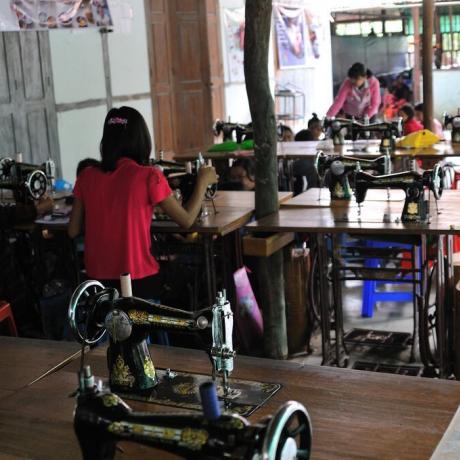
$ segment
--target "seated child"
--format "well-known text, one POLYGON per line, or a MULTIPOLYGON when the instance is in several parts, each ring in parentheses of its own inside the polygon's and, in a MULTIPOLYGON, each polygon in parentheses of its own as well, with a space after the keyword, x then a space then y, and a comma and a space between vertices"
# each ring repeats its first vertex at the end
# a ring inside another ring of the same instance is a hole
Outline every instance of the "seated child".
POLYGON ((307 123, 308 129, 304 129, 298 132, 295 136, 295 141, 311 141, 320 140, 322 133, 322 124, 320 120, 315 112, 312 117, 307 123))
POLYGON ((289 126, 281 124, 279 124, 277 128, 278 134, 278 141, 281 142, 290 142, 294 141, 294 134, 292 130, 289 126))
POLYGON ((420 131, 424 129, 422 124, 415 118, 415 114, 413 106, 410 104, 404 104, 399 110, 398 114, 403 120, 403 135, 407 135, 414 132, 420 131))
MULTIPOLYGON (((444 135, 442 125, 440 121, 435 118, 433 118, 432 123, 433 129, 433 133, 437 135, 440 139, 444 139, 444 135)), ((414 108, 414 115, 416 120, 418 120, 423 126, 424 116, 423 109, 424 111, 423 103, 418 103, 414 108)))
POLYGON ((92 158, 85 158, 78 163, 76 171, 76 176, 78 177, 82 171, 88 167, 93 166, 100 166, 101 162, 96 159, 92 158))
POLYGON ((230 172, 230 183, 235 185, 234 189, 230 185, 225 189, 230 190, 228 189, 238 190, 251 191, 255 189, 255 177, 254 160, 251 158, 239 158, 233 162, 230 172))

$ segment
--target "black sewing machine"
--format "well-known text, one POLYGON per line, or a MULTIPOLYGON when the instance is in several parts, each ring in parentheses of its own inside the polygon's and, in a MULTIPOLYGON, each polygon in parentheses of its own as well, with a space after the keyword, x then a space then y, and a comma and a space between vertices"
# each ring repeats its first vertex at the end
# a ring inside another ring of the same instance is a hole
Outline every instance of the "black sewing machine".
MULTIPOLYGON (((179 190, 182 201, 182 204, 186 204, 190 198, 195 188, 197 178, 199 169, 206 164, 204 159, 200 152, 197 160, 193 162, 182 163, 160 159, 158 160, 154 159, 150 160, 150 164, 161 169, 167 179, 172 190, 179 190)), ((217 192, 217 184, 213 184, 208 186, 206 191, 205 198, 209 200, 213 200, 217 192)))
POLYGON ((187 173, 187 168, 191 173, 191 165, 187 167, 187 164, 174 161, 167 160, 161 159, 150 159, 149 165, 156 167, 162 171, 164 175, 168 178, 172 174, 187 173))
POLYGON ((223 142, 230 141, 234 141, 233 132, 235 132, 236 138, 236 142, 240 145, 242 141, 244 136, 253 135, 252 123, 244 124, 228 122, 225 122, 219 119, 214 122, 212 129, 213 129, 214 136, 219 136, 222 132, 223 136, 223 142))
POLYGON ((373 176, 367 173, 360 171, 356 172, 355 177, 355 195, 357 203, 362 203, 365 199, 368 188, 381 188, 400 189, 404 190, 406 194, 406 198, 401 218, 401 221, 407 223, 425 223, 429 222, 429 197, 425 192, 432 191, 436 200, 440 199, 443 189, 443 170, 439 164, 436 164, 432 170, 427 170, 422 173, 415 171, 400 172, 392 174, 377 176, 373 176))
POLYGON ((0 158, 0 189, 8 189, 13 191, 14 200, 18 203, 26 203, 31 201, 40 199, 53 185, 55 174, 55 166, 53 161, 49 160, 41 165, 36 165, 18 162, 10 158, 0 158))
POLYGON ((391 171, 391 159, 389 154, 383 155, 374 159, 367 159, 349 156, 331 155, 326 155, 320 150, 315 157, 315 167, 322 183, 328 171, 329 173, 329 188, 332 200, 347 200, 351 199, 352 192, 349 181, 349 175, 359 170, 371 170, 375 171, 379 174, 389 174, 391 171))
POLYGON ((453 116, 451 116, 446 113, 444 113, 443 117, 443 121, 444 129, 447 129, 450 125, 452 129, 451 140, 452 143, 460 143, 460 109, 458 109, 458 111, 457 115, 453 116))
POLYGON ((325 118, 323 122, 323 129, 332 137, 334 145, 344 145, 344 136, 343 131, 345 128, 353 141, 360 137, 368 140, 371 132, 376 132, 381 134, 380 152, 384 153, 395 150, 395 144, 396 138, 402 136, 402 120, 400 119, 394 122, 364 123, 359 122, 353 119, 335 118, 325 118))
POLYGON ((232 340, 233 322, 233 314, 224 293, 218 293, 215 306, 196 312, 190 312, 162 305, 131 296, 130 276, 123 275, 121 280, 122 298, 116 289, 104 287, 100 282, 91 280, 83 283, 76 289, 71 298, 68 313, 69 322, 75 337, 80 343, 89 345, 97 343, 107 331, 109 335, 109 345, 107 353, 111 389, 125 393, 140 393, 151 390, 159 383, 147 344, 148 334, 154 330, 162 330, 185 331, 211 334, 208 326, 212 325, 212 347, 209 352, 213 367, 213 376, 221 376, 223 381, 224 397, 229 393, 228 375, 232 372, 234 355, 232 340))
POLYGON ((332 138, 334 145, 343 145, 345 138, 343 132, 343 130, 351 125, 352 121, 351 119, 337 118, 324 118, 322 127, 326 134, 326 137, 332 138))
POLYGON ((158 414, 134 411, 118 396, 97 385, 88 365, 79 374, 79 386, 74 417, 74 429, 81 448, 84 460, 109 460, 114 458, 117 441, 128 441, 150 446, 190 459, 203 459, 274 460, 293 459, 298 458, 309 459, 311 450, 312 432, 310 417, 304 406, 296 401, 288 401, 272 416, 267 417, 253 425, 246 419, 234 413, 221 413, 216 402, 216 392, 213 384, 205 383, 200 388, 203 414, 158 414))

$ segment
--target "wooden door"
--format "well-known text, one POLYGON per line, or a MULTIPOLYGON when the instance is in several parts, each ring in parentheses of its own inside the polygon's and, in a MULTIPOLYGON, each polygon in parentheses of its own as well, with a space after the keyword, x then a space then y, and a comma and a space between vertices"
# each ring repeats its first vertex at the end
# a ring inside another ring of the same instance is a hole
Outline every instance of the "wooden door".
POLYGON ((167 154, 171 154, 176 152, 175 131, 175 122, 174 118, 175 110, 173 88, 173 81, 171 55, 170 29, 168 8, 169 0, 150 0, 149 7, 147 11, 149 35, 150 72, 150 76, 152 91, 152 96, 155 148, 156 152, 163 150, 167 154))
POLYGON ((54 159, 58 167, 60 162, 54 94, 48 36, 48 32, 31 32, 5 32, 0 34, 0 141, 1 149, 0 156, 12 156, 21 151, 24 161, 36 164, 41 164, 49 158, 54 159))
POLYGON ((155 129, 155 148, 170 153, 180 154, 193 153, 206 149, 213 141, 211 126, 215 117, 223 117, 223 74, 221 58, 217 0, 150 0, 149 16, 151 44, 150 60, 153 100, 154 125, 155 129))
POLYGON ((224 74, 223 69, 221 40, 219 10, 219 2, 215 0, 206 0, 206 6, 207 40, 208 48, 210 75, 209 75, 211 98, 211 111, 213 121, 217 119, 224 119, 226 115, 225 113, 224 90, 224 74))

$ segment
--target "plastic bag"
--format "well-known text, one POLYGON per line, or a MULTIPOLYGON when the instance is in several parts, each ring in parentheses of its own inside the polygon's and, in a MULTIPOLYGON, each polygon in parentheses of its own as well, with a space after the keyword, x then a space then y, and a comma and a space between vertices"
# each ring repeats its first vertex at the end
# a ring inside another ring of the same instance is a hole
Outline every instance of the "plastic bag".
POLYGON ((255 351, 261 347, 263 336, 263 318, 249 280, 246 267, 243 267, 235 271, 233 275, 236 289, 236 294, 237 304, 234 312, 237 329, 240 335, 240 340, 241 344, 247 352, 255 351))

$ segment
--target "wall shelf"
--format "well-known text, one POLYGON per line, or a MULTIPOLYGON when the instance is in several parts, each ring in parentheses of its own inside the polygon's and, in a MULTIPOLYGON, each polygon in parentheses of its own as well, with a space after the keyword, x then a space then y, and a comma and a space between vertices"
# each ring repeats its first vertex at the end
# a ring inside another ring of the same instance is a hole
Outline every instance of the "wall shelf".
POLYGON ((276 116, 277 120, 297 120, 304 119, 305 115, 305 94, 301 91, 297 89, 285 88, 275 90, 275 98, 276 116))

